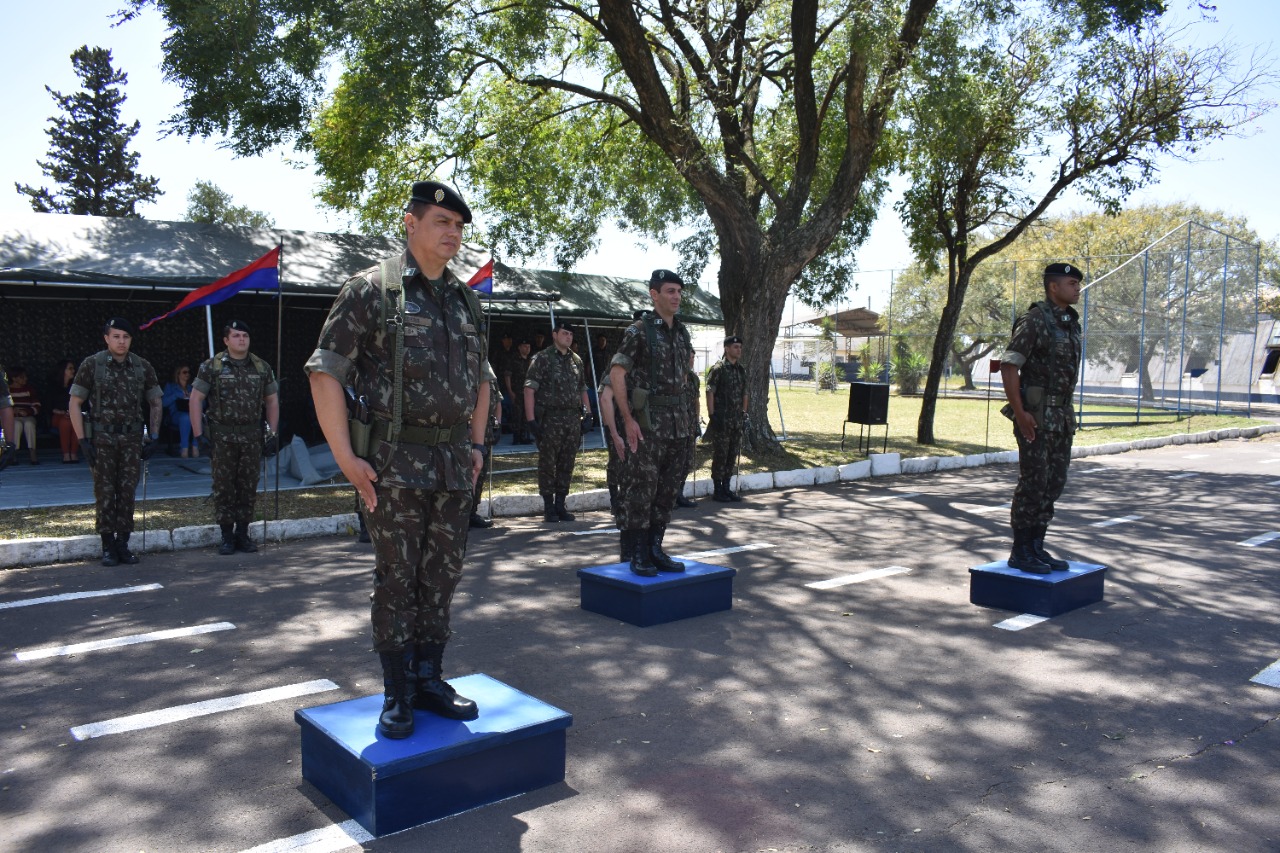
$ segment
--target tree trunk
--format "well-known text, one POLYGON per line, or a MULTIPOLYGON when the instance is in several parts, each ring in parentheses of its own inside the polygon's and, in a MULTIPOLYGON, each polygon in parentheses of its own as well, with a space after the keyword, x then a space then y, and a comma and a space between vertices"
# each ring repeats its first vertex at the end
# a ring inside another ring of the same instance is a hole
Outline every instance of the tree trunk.
POLYGON ((935 336, 929 369, 926 380, 917 428, 917 443, 924 445, 936 444, 934 433, 934 422, 938 394, 947 359, 956 330, 965 295, 971 279, 972 269, 964 264, 959 264, 954 282, 948 289, 948 298, 940 316, 938 330, 935 336))

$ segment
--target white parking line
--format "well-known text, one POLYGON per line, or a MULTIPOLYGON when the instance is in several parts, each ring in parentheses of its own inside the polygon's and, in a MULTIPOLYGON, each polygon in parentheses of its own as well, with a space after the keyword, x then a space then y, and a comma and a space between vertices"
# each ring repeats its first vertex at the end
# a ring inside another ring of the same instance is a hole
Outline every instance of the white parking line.
POLYGON ((989 506, 978 506, 965 510, 973 514, 982 514, 1011 509, 1011 502, 1007 502, 999 505, 989 506))
POLYGON ((995 624, 994 627, 1010 631, 1018 631, 1041 623, 1048 620, 1048 617, 1041 616, 1033 614, 1024 613, 995 624))
POLYGON ((1269 482, 1263 485, 1270 486, 1280 486, 1280 480, 1275 480, 1269 482))
POLYGON ((1134 514, 1096 522, 1089 525, 1093 527, 1103 528, 1117 525, 1141 519, 1143 516, 1139 514, 1134 514))
POLYGON ((919 496, 922 493, 914 492, 908 493, 899 493, 863 498, 867 502, 879 502, 898 499, 905 499, 919 496))
POLYGON ((575 536, 587 536, 613 533, 618 535, 619 531, 615 528, 604 528, 602 529, 598 529, 582 531, 576 531, 571 534, 575 536))
POLYGON ((1198 476, 1198 472, 1189 472, 1185 473, 1171 476, 1170 479, 1176 480, 1190 478, 1198 476))
POLYGON ((222 712, 338 689, 338 685, 326 678, 307 682, 267 689, 111 719, 105 721, 73 727, 69 730, 76 740, 82 740, 158 726, 222 712))
POLYGON ((18 661, 26 661, 130 645, 159 640, 190 636, 235 629, 235 624, 222 622, 184 628, 164 630, 103 640, 53 647, 40 648, 17 652, 15 656, 18 661))
POLYGON ((832 589, 851 584, 910 572, 910 568, 899 566, 891 566, 885 568, 870 570, 855 574, 843 576, 823 581, 805 584, 806 588, 821 590, 832 589))
POLYGON ((1264 544, 1280 537, 1280 531, 1273 531, 1259 535, 1236 544, 1247 547, 1255 547, 1264 544))
POLYGON ((162 584, 154 583, 136 586, 74 593, 69 593, 15 601, 0 603, 0 609, 6 609, 80 599, 109 596, 134 592, 158 590, 163 588, 162 584))
POLYGON ((676 559, 690 560, 695 561, 710 557, 727 555, 735 553, 774 547, 771 543, 754 543, 748 545, 729 547, 713 550, 676 555, 676 559))
POLYGON ((264 844, 242 851, 242 853, 336 853, 341 850, 373 841, 374 837, 354 820, 348 820, 340 824, 333 825, 264 844))
POLYGON ((1210 454, 1195 453, 1197 454, 1186 454, 1181 458, 1190 459, 1207 458, 1210 454))

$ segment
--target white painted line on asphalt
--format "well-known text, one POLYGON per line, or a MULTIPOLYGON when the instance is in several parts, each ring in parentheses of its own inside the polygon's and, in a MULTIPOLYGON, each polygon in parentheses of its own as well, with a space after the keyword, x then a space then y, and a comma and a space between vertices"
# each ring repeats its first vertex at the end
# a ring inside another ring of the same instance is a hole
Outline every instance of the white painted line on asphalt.
POLYGON ((1187 459, 1191 459, 1208 458, 1209 454, 1196 453, 1194 454, 1187 454, 1181 457, 1187 459))
POLYGON ((1185 473, 1171 476, 1170 479, 1176 480, 1190 478, 1198 476, 1198 472, 1189 472, 1185 473))
POLYGON ((70 732, 77 741, 158 726, 222 712, 338 689, 338 685, 326 678, 307 682, 267 689, 116 718, 71 728, 70 732))
POLYGON ((1280 457, 1276 457, 1274 458, 1270 458, 1261 460, 1259 464, 1270 464, 1280 462, 1280 457))
POLYGON ((865 502, 879 502, 898 499, 905 499, 919 496, 922 493, 914 492, 900 493, 864 498, 865 502))
POLYGON ((1255 547, 1264 544, 1280 537, 1280 531, 1273 531, 1259 535, 1247 540, 1237 543, 1242 546, 1249 547, 1255 547))
POLYGON ((1274 662, 1262 670, 1250 679, 1250 682, 1260 684, 1266 686, 1280 688, 1280 660, 1274 662))
POLYGON ((1077 470, 1072 470, 1070 474, 1075 475, 1091 474, 1108 471, 1111 470, 1106 466, 1101 466, 1093 468, 1077 470))
POLYGON ((710 557, 721 556, 748 551, 776 547, 772 544, 768 543, 755 543, 747 545, 730 547, 719 549, 693 553, 676 555, 676 559, 691 560, 696 561, 710 557))
POLYGON ((573 532, 572 535, 579 536, 587 536, 613 533, 618 535, 619 531, 615 528, 605 528, 603 529, 599 529, 573 532))
POLYGON ((222 622, 184 628, 164 630, 103 640, 53 647, 40 648, 17 652, 15 656, 19 661, 26 661, 130 645, 159 640, 190 636, 235 629, 235 624, 222 622))
POLYGON ((1011 502, 1007 502, 1002 504, 993 506, 981 506, 966 510, 973 514, 984 514, 990 512, 994 512, 1011 509, 1011 502))
POLYGON ((1117 525, 1141 519, 1143 516, 1139 514, 1134 514, 1096 522, 1089 525, 1093 527, 1103 528, 1117 525))
POLYGON ((157 590, 163 588, 162 584, 154 583, 135 586, 74 593, 69 593, 15 601, 0 603, 0 609, 5 609, 81 599, 116 595, 137 592, 157 590))
POLYGON ((1280 480, 1275 480, 1269 482, 1263 485, 1270 486, 1280 486, 1280 480))
POLYGON ((847 585, 910 572, 909 568, 901 566, 891 566, 884 568, 866 571, 852 575, 848 575, 804 585, 807 588, 818 590, 832 589, 847 585))
POLYGON ((376 839, 355 820, 348 820, 340 824, 333 825, 264 844, 242 851, 242 853, 336 853, 349 847, 363 845, 376 839))
POLYGON ((1048 621, 1048 617, 1041 616, 1033 614, 1024 613, 995 624, 994 627, 1010 631, 1017 631, 1048 621))

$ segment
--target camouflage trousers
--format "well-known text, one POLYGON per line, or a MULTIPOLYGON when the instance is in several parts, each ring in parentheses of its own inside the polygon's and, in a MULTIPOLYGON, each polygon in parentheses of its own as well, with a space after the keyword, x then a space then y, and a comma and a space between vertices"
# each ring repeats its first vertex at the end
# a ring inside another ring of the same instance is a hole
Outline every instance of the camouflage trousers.
POLYGON ((1066 485, 1073 438, 1073 432, 1037 430, 1035 442, 1027 442, 1015 425, 1014 431, 1019 450, 1019 478, 1013 497, 1011 512, 1011 525, 1014 530, 1025 530, 1047 527, 1054 514, 1054 505, 1066 485))
POLYGON ((134 530, 134 516, 135 496, 141 472, 140 465, 141 435, 112 435, 100 434, 92 440, 97 458, 92 470, 95 500, 96 529, 99 534, 130 533, 134 530))
POLYGON ((397 651, 412 643, 445 642, 450 638, 450 603, 462 574, 473 496, 470 491, 432 491, 387 487, 374 483, 378 506, 367 514, 367 524, 375 555, 374 587, 371 598, 373 651, 397 651))
POLYGON ((667 524, 686 473, 687 438, 661 439, 649 431, 635 453, 629 452, 620 463, 618 477, 618 499, 621 530, 641 530, 667 524))
POLYGON ((610 498, 610 512, 616 527, 620 530, 622 529, 618 498, 618 481, 622 464, 621 459, 618 455, 611 435, 606 429, 606 446, 607 452, 606 475, 606 484, 610 498))
POLYGON ((541 435, 537 442, 538 454, 538 489, 540 494, 569 494, 576 457, 581 445, 581 418, 576 411, 556 411, 547 413, 540 422, 541 435))
POLYGON ((740 426, 728 426, 720 425, 711 431, 710 438, 712 447, 711 468, 713 481, 727 480, 735 474, 734 469, 740 452, 742 431, 740 426))
POLYGON ((256 436, 247 437, 220 437, 213 440, 211 454, 212 492, 215 506, 215 522, 219 525, 228 525, 252 522, 259 479, 262 453, 261 444, 256 436))
POLYGON ((698 437, 695 435, 687 439, 684 462, 685 477, 691 476, 695 470, 696 466, 696 458, 698 437))

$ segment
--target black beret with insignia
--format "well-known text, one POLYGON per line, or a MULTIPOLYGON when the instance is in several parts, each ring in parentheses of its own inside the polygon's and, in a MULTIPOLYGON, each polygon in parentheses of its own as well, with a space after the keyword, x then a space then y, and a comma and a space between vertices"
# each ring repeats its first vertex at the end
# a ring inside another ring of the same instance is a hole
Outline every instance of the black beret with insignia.
POLYGON ((742 337, 735 335, 729 335, 724 340, 724 346, 727 346, 735 344, 742 344, 743 340, 742 337))
POLYGON ((250 328, 246 322, 239 320, 233 320, 226 324, 224 331, 224 336, 231 331, 240 331, 250 335, 250 328))
POLYGON ((653 271, 649 283, 650 290, 659 290, 663 284, 669 282, 676 283, 683 289, 684 283, 681 277, 673 271, 666 269, 658 269, 653 271))
POLYGON ((106 321, 101 332, 105 336, 113 329, 117 329, 130 335, 131 337, 136 335, 136 329, 133 323, 125 318, 119 317, 113 317, 106 321))
POLYGON ((464 224, 470 224, 472 220, 472 214, 469 208, 456 191, 444 184, 432 181, 421 181, 413 183, 410 201, 436 205, 460 214, 464 224))
POLYGON ((1045 277, 1056 276, 1062 276, 1074 278, 1078 280, 1083 280, 1084 276, 1083 272, 1078 268, 1068 263, 1053 263, 1045 267, 1044 274, 1045 277))
POLYGON ((553 327, 553 331, 567 331, 573 334, 574 328, 566 321, 562 319, 556 321, 553 327))

